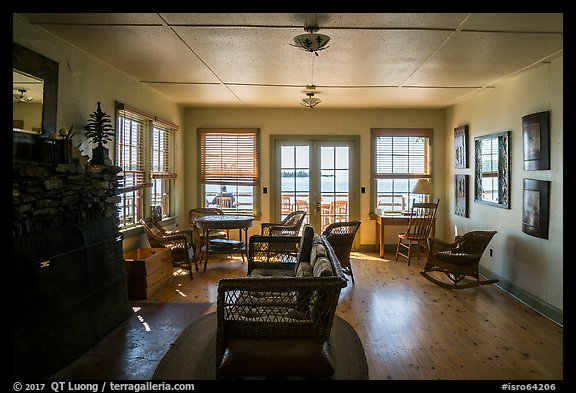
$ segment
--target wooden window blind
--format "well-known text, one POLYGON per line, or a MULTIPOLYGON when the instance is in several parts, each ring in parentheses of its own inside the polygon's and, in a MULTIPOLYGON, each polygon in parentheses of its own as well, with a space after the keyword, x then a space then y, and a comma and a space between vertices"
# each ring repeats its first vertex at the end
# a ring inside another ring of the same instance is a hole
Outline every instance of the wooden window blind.
POLYGON ((139 118, 122 110, 118 112, 118 125, 116 135, 116 165, 122 168, 120 186, 121 196, 119 214, 121 226, 135 225, 142 217, 142 189, 144 185, 145 174, 144 161, 144 122, 139 118))
POLYGON ((376 161, 374 177, 378 179, 401 178, 431 178, 431 152, 430 139, 432 134, 432 130, 374 130, 373 135, 376 139, 376 161))
POLYGON ((201 165, 201 184, 259 186, 258 153, 258 129, 199 129, 201 165))
POLYGON ((176 178, 176 174, 174 170, 175 165, 174 161, 175 143, 175 129, 171 128, 166 128, 154 125, 152 134, 151 153, 151 175, 152 179, 167 178, 176 178))

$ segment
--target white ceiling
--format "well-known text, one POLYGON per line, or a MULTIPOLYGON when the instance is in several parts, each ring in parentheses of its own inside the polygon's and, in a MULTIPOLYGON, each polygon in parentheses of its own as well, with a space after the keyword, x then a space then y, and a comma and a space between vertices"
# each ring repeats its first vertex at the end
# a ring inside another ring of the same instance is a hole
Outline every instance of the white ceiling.
POLYGON ((181 105, 194 107, 299 108, 301 99, 306 97, 304 87, 312 82, 318 87, 316 97, 323 101, 315 108, 444 108, 484 89, 495 88, 503 79, 563 56, 563 14, 559 13, 321 13, 315 14, 265 13, 24 13, 18 15, 153 88, 181 105), (322 34, 330 35, 329 48, 318 52, 318 57, 290 45, 294 36, 304 33, 304 26, 315 17, 322 34), (314 56, 313 79, 311 68, 314 56))

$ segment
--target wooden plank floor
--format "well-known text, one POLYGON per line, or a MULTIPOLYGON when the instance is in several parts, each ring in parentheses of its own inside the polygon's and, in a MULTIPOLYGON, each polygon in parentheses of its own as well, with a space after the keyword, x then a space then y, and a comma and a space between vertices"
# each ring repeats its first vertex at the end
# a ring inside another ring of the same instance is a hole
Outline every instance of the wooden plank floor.
MULTIPOLYGON (((352 253, 352 265, 356 282, 343 289, 336 314, 348 321, 355 329, 364 345, 371 380, 563 380, 563 328, 534 311, 493 284, 456 291, 438 287, 419 275, 425 260, 412 260, 410 267, 404 260, 395 261, 393 254, 386 254, 384 260, 375 253, 352 253)), ((221 278, 246 276, 246 264, 239 258, 220 255, 210 260, 206 272, 195 272, 193 281, 183 272, 178 272, 172 284, 150 298, 148 302, 213 302, 208 312, 215 311, 217 281, 221 278)))

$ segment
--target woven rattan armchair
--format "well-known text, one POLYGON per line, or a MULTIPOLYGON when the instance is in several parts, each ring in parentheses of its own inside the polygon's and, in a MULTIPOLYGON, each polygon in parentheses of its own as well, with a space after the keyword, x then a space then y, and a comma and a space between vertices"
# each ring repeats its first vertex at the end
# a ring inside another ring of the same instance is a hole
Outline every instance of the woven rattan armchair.
POLYGON ((194 260, 196 271, 199 271, 197 263, 194 257, 194 246, 187 240, 191 238, 192 234, 179 233, 168 234, 164 234, 154 226, 150 220, 139 220, 147 236, 151 248, 169 248, 172 253, 173 265, 176 267, 180 267, 184 266, 189 272, 190 278, 193 279, 192 264, 194 260))
POLYGON ((252 235, 249 240, 248 251, 248 262, 247 273, 249 277, 255 271, 267 271, 266 275, 273 276, 294 276, 298 262, 305 261, 309 261, 314 235, 314 228, 309 224, 305 224, 302 236, 272 236, 252 235))
MULTIPOLYGON (((317 262, 318 266, 326 263, 329 267, 329 273, 314 274, 290 277, 250 277, 221 279, 218 284, 217 309, 216 370, 218 378, 244 378, 248 377, 283 378, 293 376, 307 378, 331 378, 334 372, 334 366, 331 358, 329 340, 335 313, 341 290, 347 283, 333 249, 324 237, 318 237, 326 249, 326 256, 317 262)), ((269 236, 273 240, 291 237, 269 236)), ((288 259, 295 260, 295 255, 291 254, 288 259)))
POLYGON ((307 211, 300 210, 289 213, 281 222, 272 223, 274 222, 265 222, 261 223, 261 235, 288 236, 299 236, 299 233, 304 221, 307 211))
MULTIPOLYGON (((203 254, 202 249, 202 245, 206 243, 203 237, 202 232, 196 225, 196 220, 197 218, 209 215, 224 215, 223 211, 218 208, 194 208, 188 211, 188 228, 192 231, 195 257, 195 263, 202 259, 203 254)), ((210 240, 215 239, 229 239, 229 234, 227 230, 215 230, 210 232, 210 240)))
POLYGON ((454 242, 448 243, 432 237, 428 239, 429 247, 427 261, 423 270, 420 274, 435 284, 445 288, 454 289, 459 289, 475 287, 480 285, 491 284, 498 282, 496 279, 486 280, 481 280, 479 275, 478 266, 482 255, 491 240, 498 231, 472 231, 456 237, 454 242), (439 272, 449 278, 449 282, 442 281, 432 276, 432 272, 439 272), (475 281, 464 283, 461 281, 466 277, 472 277, 475 281))
POLYGON ((153 219, 148 219, 144 221, 146 221, 150 227, 157 229, 160 234, 164 236, 169 235, 173 235, 182 234, 186 236, 186 239, 189 245, 193 243, 193 236, 192 231, 188 230, 167 230, 157 221, 153 219))
POLYGON ((339 222, 333 223, 327 226, 321 234, 325 236, 332 246, 341 265, 343 272, 350 276, 354 284, 354 278, 352 268, 350 261, 350 254, 356 234, 361 224, 361 221, 348 221, 346 222, 339 222))

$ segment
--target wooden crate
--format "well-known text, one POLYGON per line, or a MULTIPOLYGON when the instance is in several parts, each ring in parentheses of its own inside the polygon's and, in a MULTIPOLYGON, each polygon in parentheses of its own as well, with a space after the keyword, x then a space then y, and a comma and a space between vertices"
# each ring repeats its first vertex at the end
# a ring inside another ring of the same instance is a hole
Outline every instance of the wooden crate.
POLYGON ((128 297, 135 299, 146 299, 154 294, 158 289, 163 287, 172 281, 173 273, 172 252, 168 249, 164 248, 140 248, 124 253, 125 267, 127 274, 127 279, 128 297))

